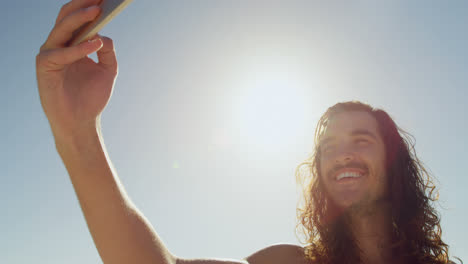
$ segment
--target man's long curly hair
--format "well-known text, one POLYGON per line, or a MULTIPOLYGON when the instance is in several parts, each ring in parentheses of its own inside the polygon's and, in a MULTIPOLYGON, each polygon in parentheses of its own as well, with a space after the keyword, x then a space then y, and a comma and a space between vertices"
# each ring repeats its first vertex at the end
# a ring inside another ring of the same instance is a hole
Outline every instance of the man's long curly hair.
POLYGON ((330 119, 336 114, 351 111, 363 111, 369 113, 376 119, 379 131, 385 145, 390 207, 393 224, 391 251, 393 256, 399 256, 406 263, 435 263, 439 264, 449 263, 448 246, 441 240, 441 233, 440 218, 432 204, 438 197, 432 179, 417 156, 414 147, 414 138, 397 126, 390 116, 383 110, 374 108, 369 105, 356 101, 338 103, 329 108, 319 120, 315 133, 315 148, 313 154, 296 168, 296 178, 303 188, 304 195, 302 203, 298 208, 298 231, 304 235, 306 257, 314 263, 326 264, 343 263, 361 263, 359 248, 345 222, 344 217, 329 198, 323 187, 320 176, 320 139, 324 132, 330 119))

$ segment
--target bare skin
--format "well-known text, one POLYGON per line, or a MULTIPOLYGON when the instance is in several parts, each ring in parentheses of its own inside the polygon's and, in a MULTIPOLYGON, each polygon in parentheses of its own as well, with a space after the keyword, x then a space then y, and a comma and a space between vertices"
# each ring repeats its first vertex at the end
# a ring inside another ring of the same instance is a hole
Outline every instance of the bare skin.
POLYGON ((385 147, 379 132, 376 120, 367 112, 356 111, 340 113, 334 116, 327 128, 322 139, 323 154, 321 160, 321 173, 326 190, 335 203, 346 211, 349 216, 349 225, 361 251, 361 259, 366 263, 397 263, 397 260, 393 259, 389 251, 384 250, 390 241, 392 226, 389 203, 385 200, 387 193, 387 177, 385 167, 385 147), (337 180, 337 176, 347 172, 357 173, 361 177, 337 180))
MULTIPOLYGON (((177 256, 167 249, 150 223, 136 207, 126 193, 107 154, 100 127, 101 114, 111 97, 118 70, 117 61, 112 39, 97 35, 93 40, 74 47, 66 47, 65 43, 70 39, 73 31, 99 14, 99 0, 73 0, 62 7, 57 17, 55 25, 36 58, 36 67, 38 87, 42 105, 51 127, 57 150, 66 167, 97 249, 104 263, 202 264, 307 264, 302 247, 283 244, 271 246, 254 253, 242 260, 186 259, 177 256), (97 64, 86 56, 95 52, 99 55, 97 64)), ((387 244, 390 238, 391 223, 387 204, 383 201, 386 194, 386 177, 383 166, 385 159, 383 142, 377 130, 377 123, 369 114, 362 112, 351 112, 337 115, 330 123, 324 137, 328 139, 328 151, 321 157, 322 172, 325 188, 337 204, 348 210, 350 217, 350 226, 362 253, 362 259, 367 263, 392 263, 389 252, 382 251, 383 245, 387 244), (335 178, 336 174, 347 172, 362 173, 360 178, 338 183, 335 178), (341 166, 340 171, 333 171, 336 166, 341 166), (356 131, 368 131, 369 133, 356 133, 356 131), (350 166, 357 163, 363 166, 350 166)))
POLYGON ((101 36, 94 37, 93 41, 85 42, 74 47, 67 47, 66 43, 72 37, 72 32, 83 24, 94 19, 100 12, 98 5, 101 0, 73 0, 62 7, 59 13, 54 26, 36 58, 36 68, 38 87, 42 106, 47 117, 55 140, 56 148, 66 167, 97 249, 104 263, 201 264, 287 264, 306 264, 302 248, 294 245, 274 245, 261 250, 241 260, 215 260, 205 259, 191 260, 180 258, 167 249, 150 223, 132 202, 126 193, 107 154, 100 127, 100 117, 111 96, 118 71, 117 61, 112 39, 101 36), (98 64, 86 56, 97 51, 98 64))

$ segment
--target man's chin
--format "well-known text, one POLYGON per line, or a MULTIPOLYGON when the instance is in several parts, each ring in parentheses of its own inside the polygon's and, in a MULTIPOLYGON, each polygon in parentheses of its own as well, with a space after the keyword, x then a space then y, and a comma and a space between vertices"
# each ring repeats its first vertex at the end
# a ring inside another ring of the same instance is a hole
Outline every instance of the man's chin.
POLYGON ((333 201, 336 207, 337 207, 342 210, 346 210, 351 209, 355 207, 359 207, 365 204, 365 197, 362 195, 355 194, 351 195, 347 194, 349 195, 337 196, 339 197, 334 197, 333 201))
POLYGON ((385 205, 389 205, 390 201, 387 199, 381 198, 383 199, 353 199, 339 200, 335 202, 336 205, 341 212, 349 214, 372 214, 381 209, 385 208, 385 205))

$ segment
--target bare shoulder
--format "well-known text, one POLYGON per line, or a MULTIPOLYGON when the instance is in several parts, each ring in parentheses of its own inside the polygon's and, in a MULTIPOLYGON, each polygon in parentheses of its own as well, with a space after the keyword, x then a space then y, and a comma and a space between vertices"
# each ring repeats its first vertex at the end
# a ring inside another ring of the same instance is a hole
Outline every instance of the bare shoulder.
POLYGON ((250 264, 306 264, 308 263, 305 257, 304 250, 303 248, 297 245, 289 244, 277 244, 264 248, 249 256, 244 259, 250 264))
POLYGON ((302 247, 296 245, 288 244, 276 244, 262 249, 242 260, 220 259, 185 259, 176 257, 176 264, 308 264, 305 258, 304 252, 302 247))

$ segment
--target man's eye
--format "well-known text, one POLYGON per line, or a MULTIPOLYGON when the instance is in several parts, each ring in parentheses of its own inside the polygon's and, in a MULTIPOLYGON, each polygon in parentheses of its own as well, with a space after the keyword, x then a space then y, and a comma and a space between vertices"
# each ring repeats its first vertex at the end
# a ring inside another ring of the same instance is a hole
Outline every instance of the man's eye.
POLYGON ((366 139, 357 139, 355 142, 359 144, 366 144, 370 142, 366 139))

